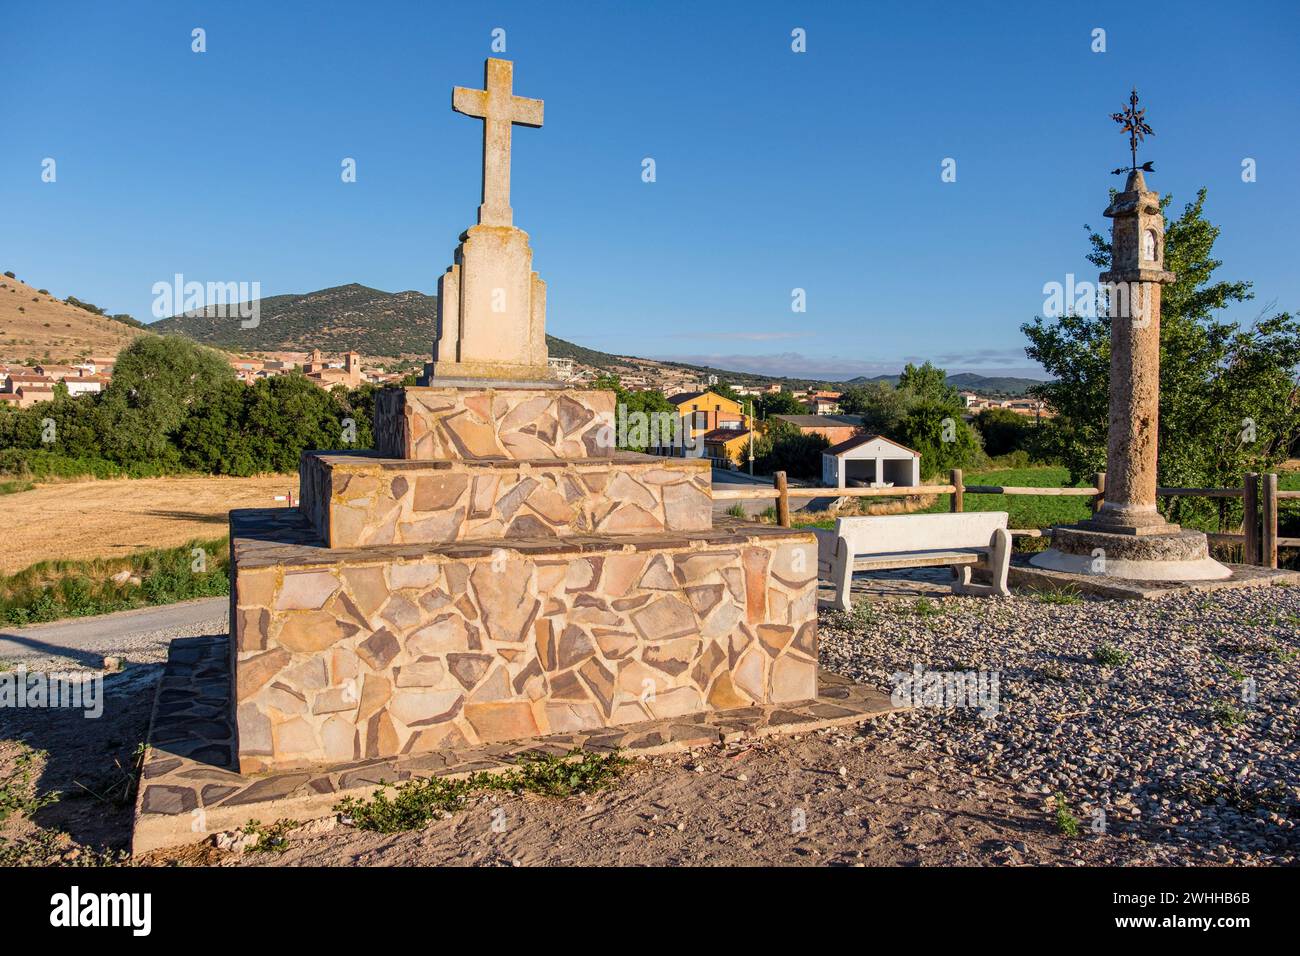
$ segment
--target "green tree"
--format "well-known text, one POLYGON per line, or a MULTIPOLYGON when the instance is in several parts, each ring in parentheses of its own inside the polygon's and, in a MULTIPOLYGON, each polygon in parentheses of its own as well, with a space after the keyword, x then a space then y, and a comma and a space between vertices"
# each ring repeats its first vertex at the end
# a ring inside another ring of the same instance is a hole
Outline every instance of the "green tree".
POLYGON ((784 390, 774 393, 766 393, 758 398, 758 407, 761 417, 768 418, 777 414, 805 414, 806 410, 803 404, 795 398, 791 392, 784 390))
POLYGON ((886 382, 873 382, 858 386, 853 386, 842 392, 840 402, 841 411, 845 414, 861 417, 863 432, 870 434, 878 434, 892 437, 906 412, 910 399, 909 393, 900 390, 886 382))
MULTIPOLYGON (((1300 323, 1285 312, 1260 318, 1247 327, 1215 318, 1215 312, 1253 298, 1250 282, 1214 279, 1222 261, 1213 258, 1213 247, 1221 230, 1204 217, 1205 189, 1172 221, 1167 220, 1164 266, 1178 277, 1162 290, 1158 477, 1162 486, 1237 487, 1246 471, 1266 471, 1277 465, 1300 436, 1300 393, 1296 376, 1300 361, 1300 323)), ((1067 466, 1076 482, 1104 469, 1108 415, 1110 324, 1106 317, 1068 315, 1051 321, 1039 317, 1021 327, 1031 342, 1025 351, 1056 379, 1030 390, 1057 410, 1054 427, 1045 431, 1054 457, 1067 466)), ((1174 521, 1207 515, 1215 505, 1193 499, 1177 498, 1168 511, 1174 521)), ((1110 241, 1089 229, 1090 261, 1104 271, 1111 263, 1110 241)), ((1221 527, 1230 524, 1236 515, 1224 501, 1218 505, 1221 527)), ((1162 198, 1162 210, 1172 202, 1169 196, 1162 198)))
POLYGON ((118 462, 175 462, 179 456, 172 439, 192 409, 205 403, 222 383, 234 380, 234 373, 222 354, 179 337, 141 336, 119 353, 112 380, 99 402, 102 446, 107 457, 118 462))
POLYGON ((598 376, 593 380, 591 387, 616 392, 615 422, 625 424, 617 436, 619 449, 644 453, 649 450, 651 433, 650 423, 656 423, 655 427, 663 440, 671 439, 676 433, 664 434, 666 424, 671 422, 676 427, 678 415, 677 409, 667 399, 662 392, 657 390, 629 391, 623 387, 618 376, 606 373, 598 376), (645 428, 636 427, 637 420, 645 422, 645 428), (644 414, 644 419, 637 418, 644 414))
POLYGON ((1005 408, 984 408, 975 416, 974 424, 982 439, 985 452, 991 456, 1000 456, 1016 451, 1029 451, 1033 433, 1036 427, 1031 419, 1005 408))
POLYGON ((909 362, 901 372, 897 387, 899 391, 909 395, 916 401, 932 403, 957 408, 961 407, 957 389, 947 383, 947 373, 928 361, 919 367, 909 362))
POLYGON ((768 424, 765 431, 755 442, 755 468, 757 472, 768 474, 784 470, 791 478, 818 479, 821 474, 821 453, 830 445, 826 438, 819 434, 804 434, 793 424, 776 419, 768 424))
POLYGON ((979 439, 975 431, 952 406, 932 401, 919 401, 912 404, 904 415, 893 436, 888 436, 921 454, 921 472, 923 479, 942 474, 953 468, 967 467, 978 462, 982 456, 979 439))

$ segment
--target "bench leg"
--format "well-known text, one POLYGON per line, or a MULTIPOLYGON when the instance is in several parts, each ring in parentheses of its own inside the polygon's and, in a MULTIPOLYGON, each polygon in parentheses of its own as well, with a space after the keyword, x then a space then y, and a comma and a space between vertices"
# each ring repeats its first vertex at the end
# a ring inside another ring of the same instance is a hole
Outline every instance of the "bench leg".
POLYGON ((992 538, 989 563, 992 574, 992 585, 994 592, 1000 596, 1009 597, 1010 593, 1008 584, 1009 572, 1009 563, 1012 547, 1012 540, 1009 530, 1000 528, 995 530, 992 538))
POLYGON ((956 576, 952 589, 954 594, 970 596, 1010 596, 1008 582, 1011 547, 1011 535, 1006 529, 996 529, 991 539, 987 555, 987 566, 991 574, 991 585, 972 584, 970 566, 959 566, 954 568, 956 576))
POLYGON ((958 565, 951 568, 954 578, 952 586, 952 593, 959 595, 965 595, 970 594, 971 582, 971 567, 968 565, 958 565))
POLYGON ((850 591, 852 574, 852 557, 841 538, 836 547, 831 578, 835 593, 833 600, 833 607, 838 610, 847 611, 851 609, 850 591))

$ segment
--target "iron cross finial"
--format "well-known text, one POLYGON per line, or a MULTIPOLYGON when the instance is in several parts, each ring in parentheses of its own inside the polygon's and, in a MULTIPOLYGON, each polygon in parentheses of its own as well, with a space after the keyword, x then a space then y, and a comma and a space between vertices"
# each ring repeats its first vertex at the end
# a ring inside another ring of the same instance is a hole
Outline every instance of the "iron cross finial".
POLYGON ((1124 111, 1112 114, 1112 119, 1121 125, 1122 132, 1128 133, 1130 142, 1131 160, 1130 167, 1113 170, 1114 175, 1137 170, 1152 171, 1153 167, 1151 161, 1145 162, 1140 168, 1136 161, 1136 151, 1138 143, 1144 140, 1146 135, 1154 135, 1154 131, 1145 120, 1145 108, 1138 109, 1139 97, 1135 87, 1131 93, 1128 106, 1124 111))

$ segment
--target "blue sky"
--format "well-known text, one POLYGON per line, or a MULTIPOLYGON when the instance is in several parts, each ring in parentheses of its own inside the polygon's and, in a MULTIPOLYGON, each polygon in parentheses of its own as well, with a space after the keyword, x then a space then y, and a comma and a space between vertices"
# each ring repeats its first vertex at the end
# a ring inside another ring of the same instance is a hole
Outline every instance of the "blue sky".
POLYGON ((1265 304, 1300 309, 1294 224, 1300 216, 1300 5, 1290 2, 1237 4, 611 3, 6 3, 0 58, 6 117, 0 147, 0 264, 33 284, 150 320, 153 284, 179 274, 202 281, 258 281, 265 296, 349 283, 432 292, 478 202, 481 123, 450 111, 451 86, 479 86, 493 28, 504 28, 518 94, 547 101, 543 129, 515 128, 512 197, 516 223, 531 234, 537 268, 548 283, 548 331, 592 348, 783 374, 840 377, 897 370, 907 360, 931 359, 955 371, 1033 373, 1018 326, 1042 311, 1044 282, 1092 278, 1083 223, 1101 228, 1112 169, 1127 160, 1126 142, 1109 119, 1136 82, 1156 133, 1143 155, 1157 164, 1149 183, 1182 203, 1206 186, 1226 277, 1253 279, 1258 300, 1231 314, 1249 322, 1265 304), (340 181, 342 158, 356 158, 357 183, 340 181), (791 312, 791 289, 806 289, 807 313, 791 312), (192 28, 206 29, 207 53, 191 52, 192 28), (807 53, 791 51, 793 28, 807 30, 807 53), (1242 183, 1241 161, 1256 159, 1258 181, 1242 183), (957 182, 941 182, 941 161, 956 159, 957 182), (57 182, 40 181, 45 157, 57 160, 57 182), (643 158, 655 159, 657 182, 641 181, 643 158), (1106 53, 1090 51, 1096 27, 1106 30, 1106 53))

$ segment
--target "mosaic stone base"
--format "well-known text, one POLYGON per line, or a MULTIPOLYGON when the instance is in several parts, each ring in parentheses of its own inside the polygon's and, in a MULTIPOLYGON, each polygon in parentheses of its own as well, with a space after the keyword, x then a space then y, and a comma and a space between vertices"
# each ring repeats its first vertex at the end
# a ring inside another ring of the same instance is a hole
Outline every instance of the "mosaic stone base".
POLYGON ((616 395, 610 391, 579 389, 414 386, 398 389, 382 389, 377 393, 374 418, 376 450, 381 457, 398 459, 447 460, 502 458, 517 460, 607 458, 615 454, 613 435, 616 395))
POLYGON ((398 782, 414 777, 449 776, 506 769, 521 755, 533 752, 563 754, 575 748, 599 752, 620 749, 633 756, 672 752, 751 737, 808 732, 829 726, 860 722, 896 710, 885 693, 821 670, 816 699, 641 722, 624 726, 402 756, 359 760, 311 770, 278 772, 257 776, 239 774, 233 767, 234 730, 228 704, 230 681, 228 640, 222 636, 175 639, 157 693, 136 805, 132 850, 137 854, 203 840, 211 833, 240 827, 252 819, 268 822, 284 818, 306 820, 331 815, 333 806, 345 796, 366 797, 381 781, 398 782))
POLYGON ((295 508, 232 511, 232 622, 240 769, 255 772, 462 747, 510 739, 807 699, 816 695, 816 547, 811 533, 729 520, 705 531, 464 541, 438 545, 389 545, 327 550, 295 508))
POLYGON ((306 452, 300 462, 300 508, 329 547, 438 543, 467 539, 561 536, 576 534, 703 530, 711 527, 711 467, 706 459, 665 458, 621 451, 607 459, 521 461, 501 458, 472 461, 412 461, 382 458, 372 453, 306 452))

